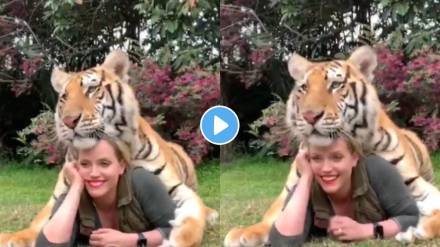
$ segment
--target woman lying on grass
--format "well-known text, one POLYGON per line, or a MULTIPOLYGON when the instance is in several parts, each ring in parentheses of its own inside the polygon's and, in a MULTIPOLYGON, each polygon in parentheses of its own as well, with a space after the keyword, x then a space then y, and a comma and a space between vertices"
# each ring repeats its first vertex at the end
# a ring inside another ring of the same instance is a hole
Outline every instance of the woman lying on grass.
POLYGON ((363 157, 361 149, 352 139, 346 136, 341 136, 328 146, 314 146, 306 144, 298 154, 295 160, 300 177, 296 185, 286 200, 285 207, 273 226, 269 238, 271 246, 278 247, 302 245, 309 236, 327 236, 340 241, 358 241, 371 239, 393 238, 397 233, 417 224, 419 212, 415 202, 396 169, 387 161, 377 156, 372 155, 363 157))
POLYGON ((75 164, 71 163, 65 165, 64 172, 70 182, 70 186, 68 192, 59 198, 55 205, 53 214, 39 235, 35 247, 60 246, 92 246, 96 247, 111 246, 139 246, 148 247, 160 245, 164 239, 168 238, 171 227, 169 223, 174 217, 175 206, 162 183, 156 176, 141 168, 130 168, 127 164, 127 157, 131 157, 123 149, 110 139, 104 138, 93 148, 86 150, 80 150, 78 154, 78 160, 75 164))

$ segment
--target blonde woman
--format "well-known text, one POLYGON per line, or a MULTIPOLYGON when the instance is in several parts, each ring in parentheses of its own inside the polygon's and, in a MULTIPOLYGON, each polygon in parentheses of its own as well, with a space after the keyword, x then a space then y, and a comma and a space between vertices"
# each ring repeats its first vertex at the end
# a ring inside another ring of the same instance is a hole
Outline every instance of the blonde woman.
POLYGON ((70 186, 68 192, 57 200, 53 214, 39 235, 36 243, 36 247, 51 246, 76 246, 80 245, 103 246, 159 246, 164 239, 168 238, 171 228, 169 221, 173 219, 175 207, 165 188, 157 177, 142 168, 129 168, 125 157, 129 157, 120 146, 108 138, 104 138, 93 148, 86 150, 79 150, 76 164, 70 163, 64 167, 64 171, 70 182, 70 186))
POLYGON ((311 236, 329 236, 340 241, 358 241, 370 239, 392 238, 398 233, 405 230, 410 226, 415 226, 418 221, 419 213, 415 202, 396 169, 387 161, 377 156, 372 155, 363 157, 360 147, 349 136, 341 136, 333 141, 330 146, 317 146, 306 144, 304 149, 299 152, 296 159, 296 163, 300 176, 298 182, 287 199, 285 207, 273 226, 269 238, 271 246, 280 247, 301 245, 311 236))

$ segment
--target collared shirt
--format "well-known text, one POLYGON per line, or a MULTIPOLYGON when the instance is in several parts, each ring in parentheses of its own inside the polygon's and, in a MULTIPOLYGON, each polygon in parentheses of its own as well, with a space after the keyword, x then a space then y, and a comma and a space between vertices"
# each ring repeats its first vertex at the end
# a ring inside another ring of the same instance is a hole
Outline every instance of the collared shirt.
MULTIPOLYGON (((391 219, 395 220, 399 225, 401 231, 405 231, 409 226, 415 226, 419 218, 419 212, 415 201, 411 196, 400 175, 393 165, 382 158, 373 154, 362 159, 353 170, 352 177, 352 197, 354 205, 354 220, 363 223, 371 223, 391 219)), ((302 245, 310 235, 325 235, 329 220, 335 213, 327 196, 317 183, 314 182, 311 190, 312 192, 305 218, 304 232, 302 234, 293 236, 283 236, 273 224, 269 237, 269 245, 276 247, 288 247, 302 245)), ((285 204, 289 201, 293 194, 295 187, 287 197, 285 204)))
MULTIPOLYGON (((120 178, 118 182, 117 195, 117 206, 119 225, 119 231, 124 232, 133 232, 137 233, 155 229, 159 230, 164 238, 168 238, 171 228, 169 221, 174 218, 175 203, 173 203, 164 186, 156 176, 142 168, 132 168, 127 170, 120 178)), ((37 239, 35 247, 58 246, 62 247, 83 245, 88 243, 91 232, 102 227, 102 226, 92 199, 85 190, 81 195, 77 218, 74 224, 71 241, 60 244, 55 244, 48 241, 45 235, 41 231, 37 239)), ((63 202, 65 197, 65 193, 57 201, 54 207, 52 216, 63 202)))

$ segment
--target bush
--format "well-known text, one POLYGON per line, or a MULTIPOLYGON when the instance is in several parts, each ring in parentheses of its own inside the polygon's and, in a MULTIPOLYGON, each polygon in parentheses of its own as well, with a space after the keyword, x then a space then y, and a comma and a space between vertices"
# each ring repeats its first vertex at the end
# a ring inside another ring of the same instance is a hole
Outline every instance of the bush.
POLYGON ((17 153, 27 161, 24 163, 46 163, 50 165, 59 164, 62 162, 66 149, 64 146, 57 142, 55 130, 54 113, 49 110, 41 113, 37 116, 31 119, 31 124, 24 129, 18 132, 18 136, 17 140, 25 146, 17 148, 17 153))
POLYGON ((377 86, 379 95, 384 103, 388 103, 397 102, 395 110, 392 114, 394 119, 403 127, 406 127, 416 131, 431 151, 439 150, 440 146, 440 114, 440 76, 440 56, 432 51, 420 51, 410 58, 406 60, 401 51, 392 51, 384 46, 377 49, 379 65, 376 71, 376 77, 375 82, 377 86))
POLYGON ((284 102, 279 98, 279 100, 270 105, 270 106, 262 111, 262 116, 255 121, 250 126, 250 133, 256 137, 256 139, 250 142, 250 146, 251 150, 259 151, 261 154, 271 156, 277 156, 283 158, 292 157, 296 152, 297 148, 297 144, 291 137, 290 131, 287 127, 285 122, 286 106, 284 102))
POLYGON ((145 60, 141 66, 133 66, 130 75, 131 78, 130 83, 134 88, 141 107, 141 111, 144 116, 153 116, 153 118, 161 117, 164 120, 159 122, 163 135, 168 139, 175 140, 185 148, 195 163, 200 163, 203 157, 207 156, 210 150, 210 145, 203 137, 199 129, 199 121, 205 110, 219 102, 220 92, 219 75, 200 68, 187 68, 177 72, 173 72, 170 66, 161 67, 156 63, 150 60, 145 60))

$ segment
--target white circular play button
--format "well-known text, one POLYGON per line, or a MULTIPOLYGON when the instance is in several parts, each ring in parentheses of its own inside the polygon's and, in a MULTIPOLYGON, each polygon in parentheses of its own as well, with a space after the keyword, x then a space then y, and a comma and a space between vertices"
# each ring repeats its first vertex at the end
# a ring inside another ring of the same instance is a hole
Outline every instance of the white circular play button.
POLYGON ((219 145, 223 145, 228 143, 232 141, 237 136, 239 129, 239 121, 237 116, 234 111, 227 107, 219 105, 209 108, 203 115, 200 122, 200 127, 202 134, 207 141, 213 144, 219 145))

